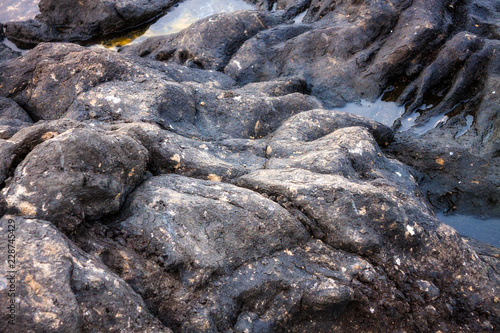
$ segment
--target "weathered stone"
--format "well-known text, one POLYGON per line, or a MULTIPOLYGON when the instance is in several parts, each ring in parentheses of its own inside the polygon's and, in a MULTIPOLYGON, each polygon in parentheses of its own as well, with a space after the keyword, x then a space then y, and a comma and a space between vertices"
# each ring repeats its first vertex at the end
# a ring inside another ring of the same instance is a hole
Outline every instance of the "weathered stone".
POLYGON ((22 128, 30 126, 33 122, 26 112, 21 108, 13 101, 4 97, 0 97, 0 139, 7 139, 9 138, 22 128))
POLYGON ((347 101, 374 100, 388 88, 396 87, 391 98, 407 104, 405 116, 416 118, 415 123, 420 130, 426 126, 431 126, 429 133, 425 135, 426 144, 415 135, 400 135, 391 152, 424 173, 424 189, 430 193, 433 204, 440 209, 454 209, 462 206, 462 212, 498 216, 498 190, 496 152, 498 148, 498 108, 492 107, 493 103, 498 103, 497 84, 499 61, 498 25, 493 22, 500 16, 500 11, 490 0, 461 3, 450 1, 427 1, 382 3, 343 1, 312 1, 304 20, 310 24, 281 25, 261 32, 244 43, 225 68, 225 72, 242 84, 257 81, 265 81, 281 77, 302 75, 311 89, 311 95, 318 97, 326 107, 342 106, 347 101), (454 177, 469 179, 470 172, 453 164, 442 168, 448 176, 444 177, 433 171, 436 158, 448 149, 466 153, 469 166, 488 163, 486 174, 494 175, 489 179, 479 180, 479 185, 489 188, 484 192, 463 184, 468 183, 454 177), (430 123, 440 117, 448 121, 434 130, 430 123), (464 136, 461 131, 471 124, 467 118, 475 117, 471 129, 464 136), (455 199, 448 199, 450 191, 455 199))
MULTIPOLYGON (((312 110, 293 117, 267 138, 258 140, 266 143, 266 162, 262 169, 247 173, 232 182, 256 191, 252 192, 226 184, 171 175, 151 178, 130 196, 126 210, 115 223, 105 226, 89 225, 77 237, 77 243, 86 250, 97 255, 133 286, 164 323, 178 331, 255 331, 268 332, 285 330, 296 331, 349 331, 352 327, 393 331, 418 327, 422 330, 439 329, 485 330, 495 323, 495 315, 481 315, 487 308, 497 314, 500 310, 494 303, 496 274, 452 229, 438 222, 419 194, 416 182, 402 164, 383 155, 369 131, 378 136, 380 141, 390 140, 392 134, 388 128, 356 116, 323 110, 312 110), (269 241, 264 245, 256 237, 273 230, 278 220, 281 249, 269 241), (313 239, 305 243, 304 229, 303 224, 313 239), (319 122, 326 126, 318 130, 319 122)), ((131 125, 121 126, 120 132, 134 137, 149 147, 160 146, 155 154, 180 146, 197 145, 196 140, 184 141, 150 125, 131 125), (163 135, 169 140, 157 143, 163 135)), ((174 172, 190 174, 194 170, 177 167, 174 172)), ((216 147, 204 143, 211 155, 216 147)), ((170 162, 183 163, 179 155, 170 162)), ((196 165, 201 169, 213 161, 196 165)))
POLYGON ((0 219, 0 232, 4 237, 0 237, 0 249, 15 249, 15 260, 9 262, 14 265, 15 269, 7 265, 7 260, 2 260, 0 283, 0 299, 4 305, 0 310, 0 330, 7 333, 36 331, 53 332, 103 331, 116 332, 172 332, 149 313, 142 299, 123 280, 113 273, 95 257, 82 251, 50 223, 46 221, 6 215, 0 219), (7 306, 15 299, 15 324, 10 324, 10 312, 7 306), (7 235, 15 235, 15 238, 7 239, 7 235), (8 293, 15 293, 15 298, 11 298, 8 293))
POLYGON ((102 122, 146 122, 157 123, 166 128, 182 134, 206 139, 246 138, 263 136, 275 129, 289 116, 301 111, 322 107, 314 97, 302 94, 308 90, 303 81, 294 79, 263 83, 240 89, 224 74, 191 69, 185 75, 178 66, 160 66, 144 60, 130 59, 106 50, 87 49, 71 44, 41 44, 22 58, 7 62, 0 66, 3 71, 0 75, 0 95, 10 97, 27 110, 34 119, 51 120, 65 118, 81 121, 90 120, 102 122), (205 72, 194 82, 194 76, 201 72, 205 72))
POLYGON ((120 127, 119 132, 129 136, 140 142, 150 153, 148 168, 153 174, 176 173, 191 177, 221 181, 229 180, 259 169, 263 168, 266 162, 266 150, 267 144, 265 140, 238 139, 229 139, 212 142, 188 138, 159 128, 158 126, 146 124, 128 124, 120 127))
POLYGON ((100 37, 123 31, 150 21, 164 12, 178 1, 174 0, 150 0, 128 1, 104 0, 93 0, 76 3, 68 0, 41 0, 39 4, 40 14, 35 19, 22 22, 10 22, 6 24, 6 35, 18 44, 31 45, 49 41, 83 41, 95 37, 100 37))
POLYGON ((241 45, 260 31, 283 22, 279 16, 253 11, 238 11, 240 12, 218 14, 199 21, 178 33, 167 36, 152 37, 139 44, 122 48, 120 51, 126 54, 152 58, 160 61, 177 63, 204 69, 222 70, 241 45))
POLYGON ((53 137, 35 147, 17 167, 11 183, 2 192, 9 210, 20 215, 43 218, 51 221, 66 232, 71 232, 84 220, 96 220, 110 214, 114 214, 118 212, 127 194, 142 180, 147 160, 147 153, 144 147, 127 136, 107 134, 98 131, 85 129, 73 129, 58 135, 52 132, 53 137))
MULTIPOLYGON (((67 44, 43 44, 19 58, 0 62, 0 96, 15 101, 37 123, 22 129, 7 140, 0 140, 0 179, 3 187, 0 213, 21 223, 23 240, 20 272, 24 309, 35 309, 19 318, 47 310, 52 317, 39 316, 43 331, 51 330, 58 319, 62 331, 139 331, 220 332, 331 332, 372 331, 467 332, 498 331, 500 314, 498 251, 462 237, 437 220, 428 201, 435 207, 489 213, 498 211, 498 114, 499 68, 498 19, 500 11, 494 0, 370 1, 269 1, 256 1, 267 10, 285 9, 275 13, 241 12, 210 17, 177 34, 150 40, 119 53, 67 44), (350 114, 324 109, 363 99, 376 100, 385 91, 384 99, 407 103, 406 118, 414 117, 417 126, 408 132, 396 132, 382 124, 350 114), (308 7, 303 25, 284 22, 308 7), (46 246, 61 247, 48 266, 46 246), (46 299, 46 289, 60 297, 62 306, 46 299), (432 129, 432 121, 446 116, 447 121, 432 129)), ((31 317, 25 320, 28 330, 38 330, 31 317)), ((26 116, 18 110, 10 118, 26 116)))
POLYGON ((29 127, 25 127, 20 130, 8 140, 1 140, 2 149, 0 151, 1 156, 0 179, 0 183, 2 183, 13 175, 15 169, 35 147, 41 143, 50 139, 70 129, 86 127, 83 124, 66 120, 60 120, 62 121, 46 122, 41 122, 29 127))
MULTIPOLYGON (((42 44, 22 57, 0 64, 0 95, 11 98, 23 107, 35 119, 53 120, 63 117, 73 103, 78 102, 77 97, 91 89, 109 81, 127 81, 124 83, 118 82, 124 90, 138 85, 149 77, 157 77, 156 81, 145 83, 150 85, 161 79, 172 81, 195 81, 215 87, 233 86, 233 82, 225 76, 219 73, 210 73, 192 69, 182 69, 177 66, 163 66, 159 64, 150 64, 145 61, 134 62, 107 50, 95 49, 89 49, 70 44, 42 44)), ((103 97, 108 97, 110 103, 114 100, 112 95, 103 97)), ((76 119, 82 118, 82 115, 74 115, 76 119)), ((107 91, 103 86, 100 90, 107 91)))
POLYGON ((157 257, 166 270, 176 270, 180 275, 181 281, 186 284, 202 284, 213 274, 220 275, 228 272, 248 261, 265 256, 273 252, 305 242, 309 236, 302 224, 291 216, 283 207, 251 191, 227 184, 172 175, 153 177, 135 191, 123 214, 128 218, 116 227, 125 233, 127 240, 134 249, 147 252, 157 257))

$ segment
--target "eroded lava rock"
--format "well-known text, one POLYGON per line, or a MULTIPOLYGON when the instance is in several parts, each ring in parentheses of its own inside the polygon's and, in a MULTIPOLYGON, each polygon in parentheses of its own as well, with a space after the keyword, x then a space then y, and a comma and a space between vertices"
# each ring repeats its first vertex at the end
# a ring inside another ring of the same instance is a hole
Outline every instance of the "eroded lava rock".
MULTIPOLYGON (((119 53, 65 43, 42 43, 21 57, 0 62, 1 125, 0 154, 1 208, 0 249, 7 250, 9 225, 15 225, 18 326, 8 326, 9 309, 1 307, 1 332, 35 331, 226 332, 438 331, 447 332, 499 331, 500 323, 500 259, 496 249, 463 238, 436 218, 428 199, 436 206, 452 204, 467 211, 495 214, 499 203, 486 200, 498 193, 498 43, 493 16, 500 11, 493 2, 413 1, 312 1, 258 2, 268 11, 275 2, 283 11, 275 13, 240 12, 215 16, 175 35, 154 39, 119 53), (327 108, 363 98, 374 99, 390 86, 399 86, 392 94, 408 105, 407 113, 417 112, 437 88, 444 89, 439 104, 423 113, 417 123, 447 113, 449 122, 420 136, 413 132, 398 132, 375 121, 327 108), (459 176, 463 177, 452 190, 468 194, 445 204, 440 201, 459 176), (303 25, 286 21, 297 6, 308 8, 303 25), (461 133, 467 115, 475 116, 470 130, 461 133), (448 108, 456 102, 461 106, 451 113, 448 108), (157 56, 170 49, 169 57, 157 56), (476 8, 491 8, 488 14, 476 8)), ((0 266, 0 303, 10 303, 7 261, 0 266)))

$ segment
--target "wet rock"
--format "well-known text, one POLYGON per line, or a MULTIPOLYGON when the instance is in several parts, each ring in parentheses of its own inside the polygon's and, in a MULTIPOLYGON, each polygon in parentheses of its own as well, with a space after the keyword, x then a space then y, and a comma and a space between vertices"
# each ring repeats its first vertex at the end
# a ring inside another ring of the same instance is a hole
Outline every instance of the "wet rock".
MULTIPOLYGON (((345 332, 353 328, 395 330, 418 326, 422 330, 460 327, 469 331, 486 329, 487 324, 496 325, 495 314, 500 311, 494 300, 495 272, 450 228, 440 223, 421 197, 408 169, 396 160, 385 158, 369 130, 384 140, 390 131, 387 127, 351 115, 314 109, 294 117, 267 138, 258 140, 266 143, 266 165, 231 181, 250 190, 223 183, 215 176, 209 182, 172 174, 152 177, 132 193, 122 214, 115 222, 105 225, 97 223, 82 225, 75 237, 77 244, 87 251, 95 254, 134 288, 164 323, 178 331, 218 331, 250 329, 265 332, 285 330, 309 332, 312 328, 326 332, 337 329, 345 332), (317 131, 318 119, 330 129, 317 131), (270 232, 280 236, 263 237, 270 232)), ((141 139, 146 147, 154 147, 161 136, 167 136, 155 154, 179 146, 194 145, 196 141, 184 141, 146 124, 131 125, 121 126, 120 132, 141 139)), ((193 170, 177 168, 175 172, 189 174, 193 170)), ((171 160, 175 163, 183 163, 180 155, 171 160)), ((207 145, 207 152, 214 153, 214 145, 207 145)))
POLYGON ((107 215, 117 213, 126 196, 143 178, 147 155, 145 148, 131 138, 121 135, 108 135, 99 131, 84 129, 71 129, 59 135, 51 133, 54 137, 36 146, 17 167, 11 183, 2 192, 9 210, 19 215, 46 218, 66 232, 71 232, 84 220, 97 220, 107 215))
POLYGON ((18 57, 22 54, 21 53, 13 50, 6 45, 0 42, 0 62, 6 60, 18 57))
POLYGON ((24 57, 1 63, 2 70, 0 76, 1 85, 0 95, 11 98, 27 111, 33 119, 53 120, 61 117, 78 94, 87 90, 92 87, 110 80, 141 74, 145 71, 133 67, 128 63, 105 51, 87 50, 79 46, 71 44, 43 44, 27 53, 24 57))
POLYGON ((309 6, 311 4, 311 0, 246 0, 253 4, 258 8, 262 10, 266 10, 270 11, 273 10, 284 11, 283 18, 290 19, 305 11, 309 6))
MULTIPOLYGON (((261 89, 255 89, 249 90, 244 88, 227 91, 208 90, 201 87, 195 91, 198 102, 197 108, 196 127, 201 131, 201 137, 212 138, 259 138, 267 135, 276 129, 289 117, 300 112, 322 107, 322 105, 316 98, 296 92, 275 97, 270 95, 265 91, 268 85, 264 85, 261 89)), ((280 86, 285 86, 287 82, 282 82, 280 86)))
POLYGON ((15 285, 15 325, 9 324, 9 309, 5 305, 0 311, 1 322, 0 329, 4 332, 26 332, 31 331, 64 332, 89 331, 132 332, 172 332, 149 313, 141 297, 134 292, 127 283, 113 273, 95 257, 82 251, 49 222, 6 215, 0 219, 0 229, 2 235, 15 234, 15 242, 7 242, 7 236, 0 240, 1 248, 6 249, 8 244, 17 249, 15 259, 15 273, 4 264, 0 267, 0 299, 6 304, 10 304, 11 299, 8 295, 11 284, 15 285), (14 233, 7 233, 15 228, 14 233))
POLYGON ((151 1, 147 0, 133 1, 96 0, 75 3, 67 0, 41 0, 39 4, 40 14, 34 19, 22 22, 10 22, 6 24, 6 35, 15 42, 22 45, 31 45, 51 41, 84 41, 92 38, 104 36, 130 29, 149 21, 160 15, 177 2, 177 0, 159 0, 151 1))
POLYGON ((312 94, 320 98, 330 106, 342 105, 346 100, 354 100, 362 96, 374 98, 382 92, 366 87, 357 93, 353 91, 355 86, 355 78, 357 74, 363 67, 360 61, 356 62, 356 53, 368 47, 377 36, 388 34, 393 23, 393 16, 397 15, 393 7, 383 4, 375 4, 368 8, 367 4, 354 5, 346 3, 340 6, 351 7, 358 12, 353 18, 349 18, 341 11, 335 13, 335 17, 330 20, 337 23, 329 25, 318 22, 316 26, 300 25, 281 26, 260 33, 246 42, 232 58, 224 72, 243 84, 252 81, 264 81, 278 77, 301 74, 312 87, 312 94), (370 15, 364 15, 366 11, 370 11, 370 15))
POLYGON ((500 208, 498 199, 500 194, 499 189, 500 161, 494 152, 479 154, 479 149, 471 148, 467 149, 454 142, 454 138, 448 133, 443 134, 444 129, 440 129, 421 137, 409 135, 398 135, 394 143, 389 147, 388 151, 398 155, 398 159, 412 166, 417 170, 416 176, 423 191, 435 209, 442 211, 454 211, 464 214, 475 214, 485 216, 500 216, 500 208), (444 145, 443 137, 449 139, 448 143, 444 145))
MULTIPOLYGON (((157 123, 164 128, 186 136, 192 136, 207 140, 235 138, 243 139, 264 136, 276 128, 290 115, 305 110, 322 106, 315 98, 299 93, 292 93, 279 96, 270 96, 264 89, 248 91, 247 89, 221 90, 192 83, 181 84, 162 80, 148 80, 139 83, 118 81, 102 84, 78 96, 73 104, 69 106, 64 118, 80 120, 143 122, 157 123)), ((287 83, 277 84, 275 89, 278 90, 287 83)))
MULTIPOLYGON (((436 105, 426 110, 416 110, 412 115, 423 128, 436 120, 441 120, 440 124, 420 136, 411 130, 397 135, 395 142, 388 151, 419 171, 421 179, 420 183, 435 208, 440 210, 487 216, 500 216, 499 191, 500 160, 498 153, 500 149, 499 135, 500 131, 500 112, 496 106, 500 101, 497 93, 500 88, 499 71, 500 59, 497 54, 500 46, 497 42, 478 40, 479 37, 466 33, 456 35, 441 51, 447 55, 428 68, 435 68, 429 73, 423 72, 417 82, 421 82, 419 91, 412 92, 421 99, 421 103, 435 103, 436 105), (444 62, 449 62, 461 68, 460 72, 452 74, 454 84, 444 96, 436 101, 430 101, 422 97, 434 89, 448 89, 442 82, 444 76, 449 78, 451 68, 444 62), (460 47, 455 46, 459 43, 465 43, 470 52, 462 52, 460 47), (482 49, 471 55, 474 45, 482 49)), ((416 90, 417 84, 410 84, 405 91, 410 92, 416 90)), ((418 103, 414 103, 409 106, 415 108, 418 103)))
POLYGON ((273 252, 305 242, 309 236, 302 224, 291 216, 283 207, 251 191, 227 184, 193 179, 175 175, 165 175, 150 179, 135 191, 129 200, 128 207, 123 213, 126 218, 117 228, 124 231, 128 241, 136 250, 148 252, 157 257, 166 270, 175 270, 184 284, 202 284, 213 274, 220 275, 228 272, 248 261, 265 256, 273 252))
POLYGON ((436 209, 455 209, 467 213, 498 216, 498 186, 497 181, 498 121, 497 98, 498 56, 500 48, 498 41, 498 26, 494 23, 500 12, 491 1, 471 1, 464 3, 441 1, 430 2, 418 1, 411 3, 404 1, 387 3, 312 1, 304 20, 307 24, 281 25, 261 32, 244 43, 225 68, 224 72, 242 84, 290 76, 301 76, 311 88, 311 94, 321 100, 326 107, 336 107, 344 105, 346 101, 374 100, 388 88, 395 88, 388 98, 407 104, 405 117, 416 118, 417 132, 428 131, 422 141, 417 133, 413 137, 406 134, 396 136, 398 142, 390 152, 423 173, 422 184, 436 209), (468 166, 488 163, 484 173, 492 175, 491 179, 471 179, 471 173, 455 164, 444 165, 441 171, 435 172, 435 160, 445 152, 461 151, 467 156, 468 166), (431 128, 440 118, 445 121, 435 129, 431 128), (487 187, 484 193, 478 187, 487 187))
MULTIPOLYGON (((27 53, 24 57, 5 62, 0 65, 0 95, 11 98, 27 111, 33 119, 52 120, 62 118, 80 94, 109 81, 128 81, 121 85, 122 89, 128 89, 132 86, 148 80, 149 77, 176 82, 191 81, 205 84, 218 88, 234 86, 234 82, 223 74, 184 68, 173 65, 168 67, 159 63, 153 64, 144 60, 132 61, 107 50, 86 48, 72 44, 54 43, 44 43, 27 53)), ((112 102, 116 99, 112 96, 105 96, 112 102)), ((103 86, 102 91, 107 91, 103 86)))
POLYGON ((29 127, 25 127, 20 130, 8 140, 1 140, 0 143, 3 147, 0 151, 1 156, 0 179, 0 183, 2 183, 8 179, 10 181, 15 169, 36 146, 70 129, 79 128, 84 128, 86 125, 77 122, 62 120, 63 121, 45 122, 40 122, 35 125, 29 127))
POLYGON ((277 141, 282 140, 299 142, 310 142, 318 139, 339 129, 355 126, 363 127, 367 129, 377 142, 379 146, 386 146, 394 140, 394 134, 393 130, 384 125, 369 119, 356 115, 345 112, 339 112, 335 111, 318 109, 302 112, 289 118, 277 131, 272 134, 272 140, 277 141))
POLYGON ((229 61, 231 57, 245 41, 249 39, 259 32, 284 21, 279 16, 255 11, 240 11, 236 13, 229 13, 217 14, 197 22, 178 33, 167 36, 152 37, 137 45, 123 47, 120 51, 126 54, 150 58, 161 61, 177 63, 204 69, 222 70, 229 61))

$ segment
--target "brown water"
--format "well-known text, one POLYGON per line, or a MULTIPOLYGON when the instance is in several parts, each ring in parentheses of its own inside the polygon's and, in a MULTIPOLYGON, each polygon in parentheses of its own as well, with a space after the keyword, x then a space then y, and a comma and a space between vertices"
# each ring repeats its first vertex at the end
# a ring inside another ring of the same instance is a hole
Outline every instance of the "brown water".
POLYGON ((0 0, 0 22, 5 23, 11 21, 22 21, 34 18, 38 14, 40 13, 38 6, 39 0, 0 0))

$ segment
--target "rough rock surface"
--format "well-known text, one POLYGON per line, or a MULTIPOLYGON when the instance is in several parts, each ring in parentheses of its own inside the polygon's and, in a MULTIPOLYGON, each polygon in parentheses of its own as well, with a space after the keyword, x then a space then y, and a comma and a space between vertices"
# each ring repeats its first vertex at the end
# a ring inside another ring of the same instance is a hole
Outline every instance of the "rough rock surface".
MULTIPOLYGON (((499 55, 500 50, 498 21, 500 12, 497 2, 492 0, 475 0, 460 2, 447 0, 425 1, 318 1, 254 2, 258 7, 267 10, 275 7, 286 10, 298 5, 307 10, 303 23, 293 24, 289 22, 264 29, 245 41, 237 50, 230 53, 230 61, 217 61, 228 66, 208 67, 222 70, 241 84, 294 77, 303 79, 311 93, 329 108, 342 106, 347 102, 357 102, 361 99, 374 100, 389 89, 394 91, 385 97, 406 105, 405 117, 414 119, 416 130, 399 135, 396 144, 387 151, 414 167, 422 174, 421 183, 436 209, 500 217, 498 170, 498 127, 498 95, 499 55), (459 174, 455 177, 443 176, 440 171, 436 172, 435 160, 443 154, 458 151, 465 166, 483 165, 487 159, 486 173, 494 176, 482 179, 469 179, 470 172, 463 168, 456 168, 457 163, 446 163, 438 167, 447 175, 459 174), (431 128, 438 119, 445 119, 439 127, 431 128), (418 133, 428 131, 421 137, 418 133), (425 130, 425 126, 430 126, 430 131, 425 130)), ((203 67, 208 63, 203 56, 213 54, 213 48, 204 45, 229 45, 231 40, 240 43, 241 37, 231 35, 205 34, 209 29, 221 31, 233 31, 234 19, 229 13, 226 20, 208 19, 176 35, 153 38, 135 46, 123 49, 125 53, 167 61, 203 67), (191 40, 197 40, 196 46, 191 45, 191 40), (187 51, 182 54, 175 50, 187 51)), ((287 19, 301 11, 273 13, 287 19)), ((394 125, 400 127, 400 119, 394 125)))
POLYGON ((38 145, 26 157, 22 163, 18 165, 8 188, 3 195, 6 199, 8 210, 17 211, 22 215, 43 218, 53 218, 60 229, 70 232, 83 220, 96 220, 108 214, 117 213, 125 197, 143 178, 146 163, 147 151, 143 146, 129 137, 117 135, 112 136, 96 131, 81 129, 72 129, 59 135, 55 132, 46 132, 44 136, 53 137, 38 145))
POLYGON ((139 45, 126 47, 122 51, 127 54, 135 54, 141 57, 146 57, 161 61, 178 63, 205 69, 222 70, 244 42, 258 33, 284 21, 280 16, 254 11, 241 11, 234 13, 226 13, 215 15, 197 22, 178 33, 167 36, 161 36, 150 38, 139 45))
POLYGON ((9 22, 5 24, 7 37, 20 45, 31 45, 49 41, 83 41, 91 38, 104 36, 130 29, 158 17, 179 0, 136 0, 132 1, 102 0, 91 0, 74 2, 70 0, 40 0, 39 4, 40 14, 31 20, 20 22, 9 22))
MULTIPOLYGON (((437 220, 431 205, 492 214, 498 210, 498 75, 498 7, 494 1, 324 1, 259 1, 269 11, 275 2, 285 12, 243 12, 206 19, 175 35, 149 41, 120 53, 63 43, 42 43, 21 57, 0 62, 1 119, 5 135, 0 141, 0 250, 8 254, 9 235, 16 235, 16 329, 7 324, 11 312, 4 306, 0 310, 2 332, 34 331, 219 332, 346 332, 357 331, 394 332, 497 332, 500 327, 500 258, 496 249, 465 238, 437 220), (363 98, 374 99, 392 85, 394 89, 385 96, 407 104, 407 114, 422 113, 418 126, 446 113, 448 122, 419 136, 416 131, 398 132, 373 120, 327 108, 363 98), (308 9, 304 25, 284 21, 299 4, 308 9), (164 50, 173 50, 170 59, 158 57, 164 50), (451 192, 449 201, 443 201, 444 191, 451 192), (421 108, 435 98, 433 108, 421 108), (475 120, 465 132, 471 117, 475 120)), ((0 303, 9 304, 9 268, 3 260, 0 269, 0 303)))
MULTIPOLYGON (((0 311, 0 329, 4 332, 27 332, 31 331, 52 332, 104 331, 115 332, 171 332, 157 319, 149 313, 142 299, 120 277, 113 273, 97 258, 84 252, 76 246, 51 223, 47 221, 6 215, 0 219, 0 233, 7 236, 7 231, 15 226, 15 246, 18 250, 16 254, 15 265, 17 269, 14 280, 5 273, 0 278, 0 296, 2 300, 7 299, 8 285, 16 284, 15 291, 19 306, 15 326, 8 324, 10 312, 5 305, 0 311)), ((7 248, 7 237, 1 237, 0 244, 1 249, 7 248)), ((7 272, 7 262, 2 260, 2 272, 7 272)))
POLYGON ((30 126, 33 122, 29 115, 13 101, 7 98, 0 97, 0 139, 8 139, 23 127, 30 126))

